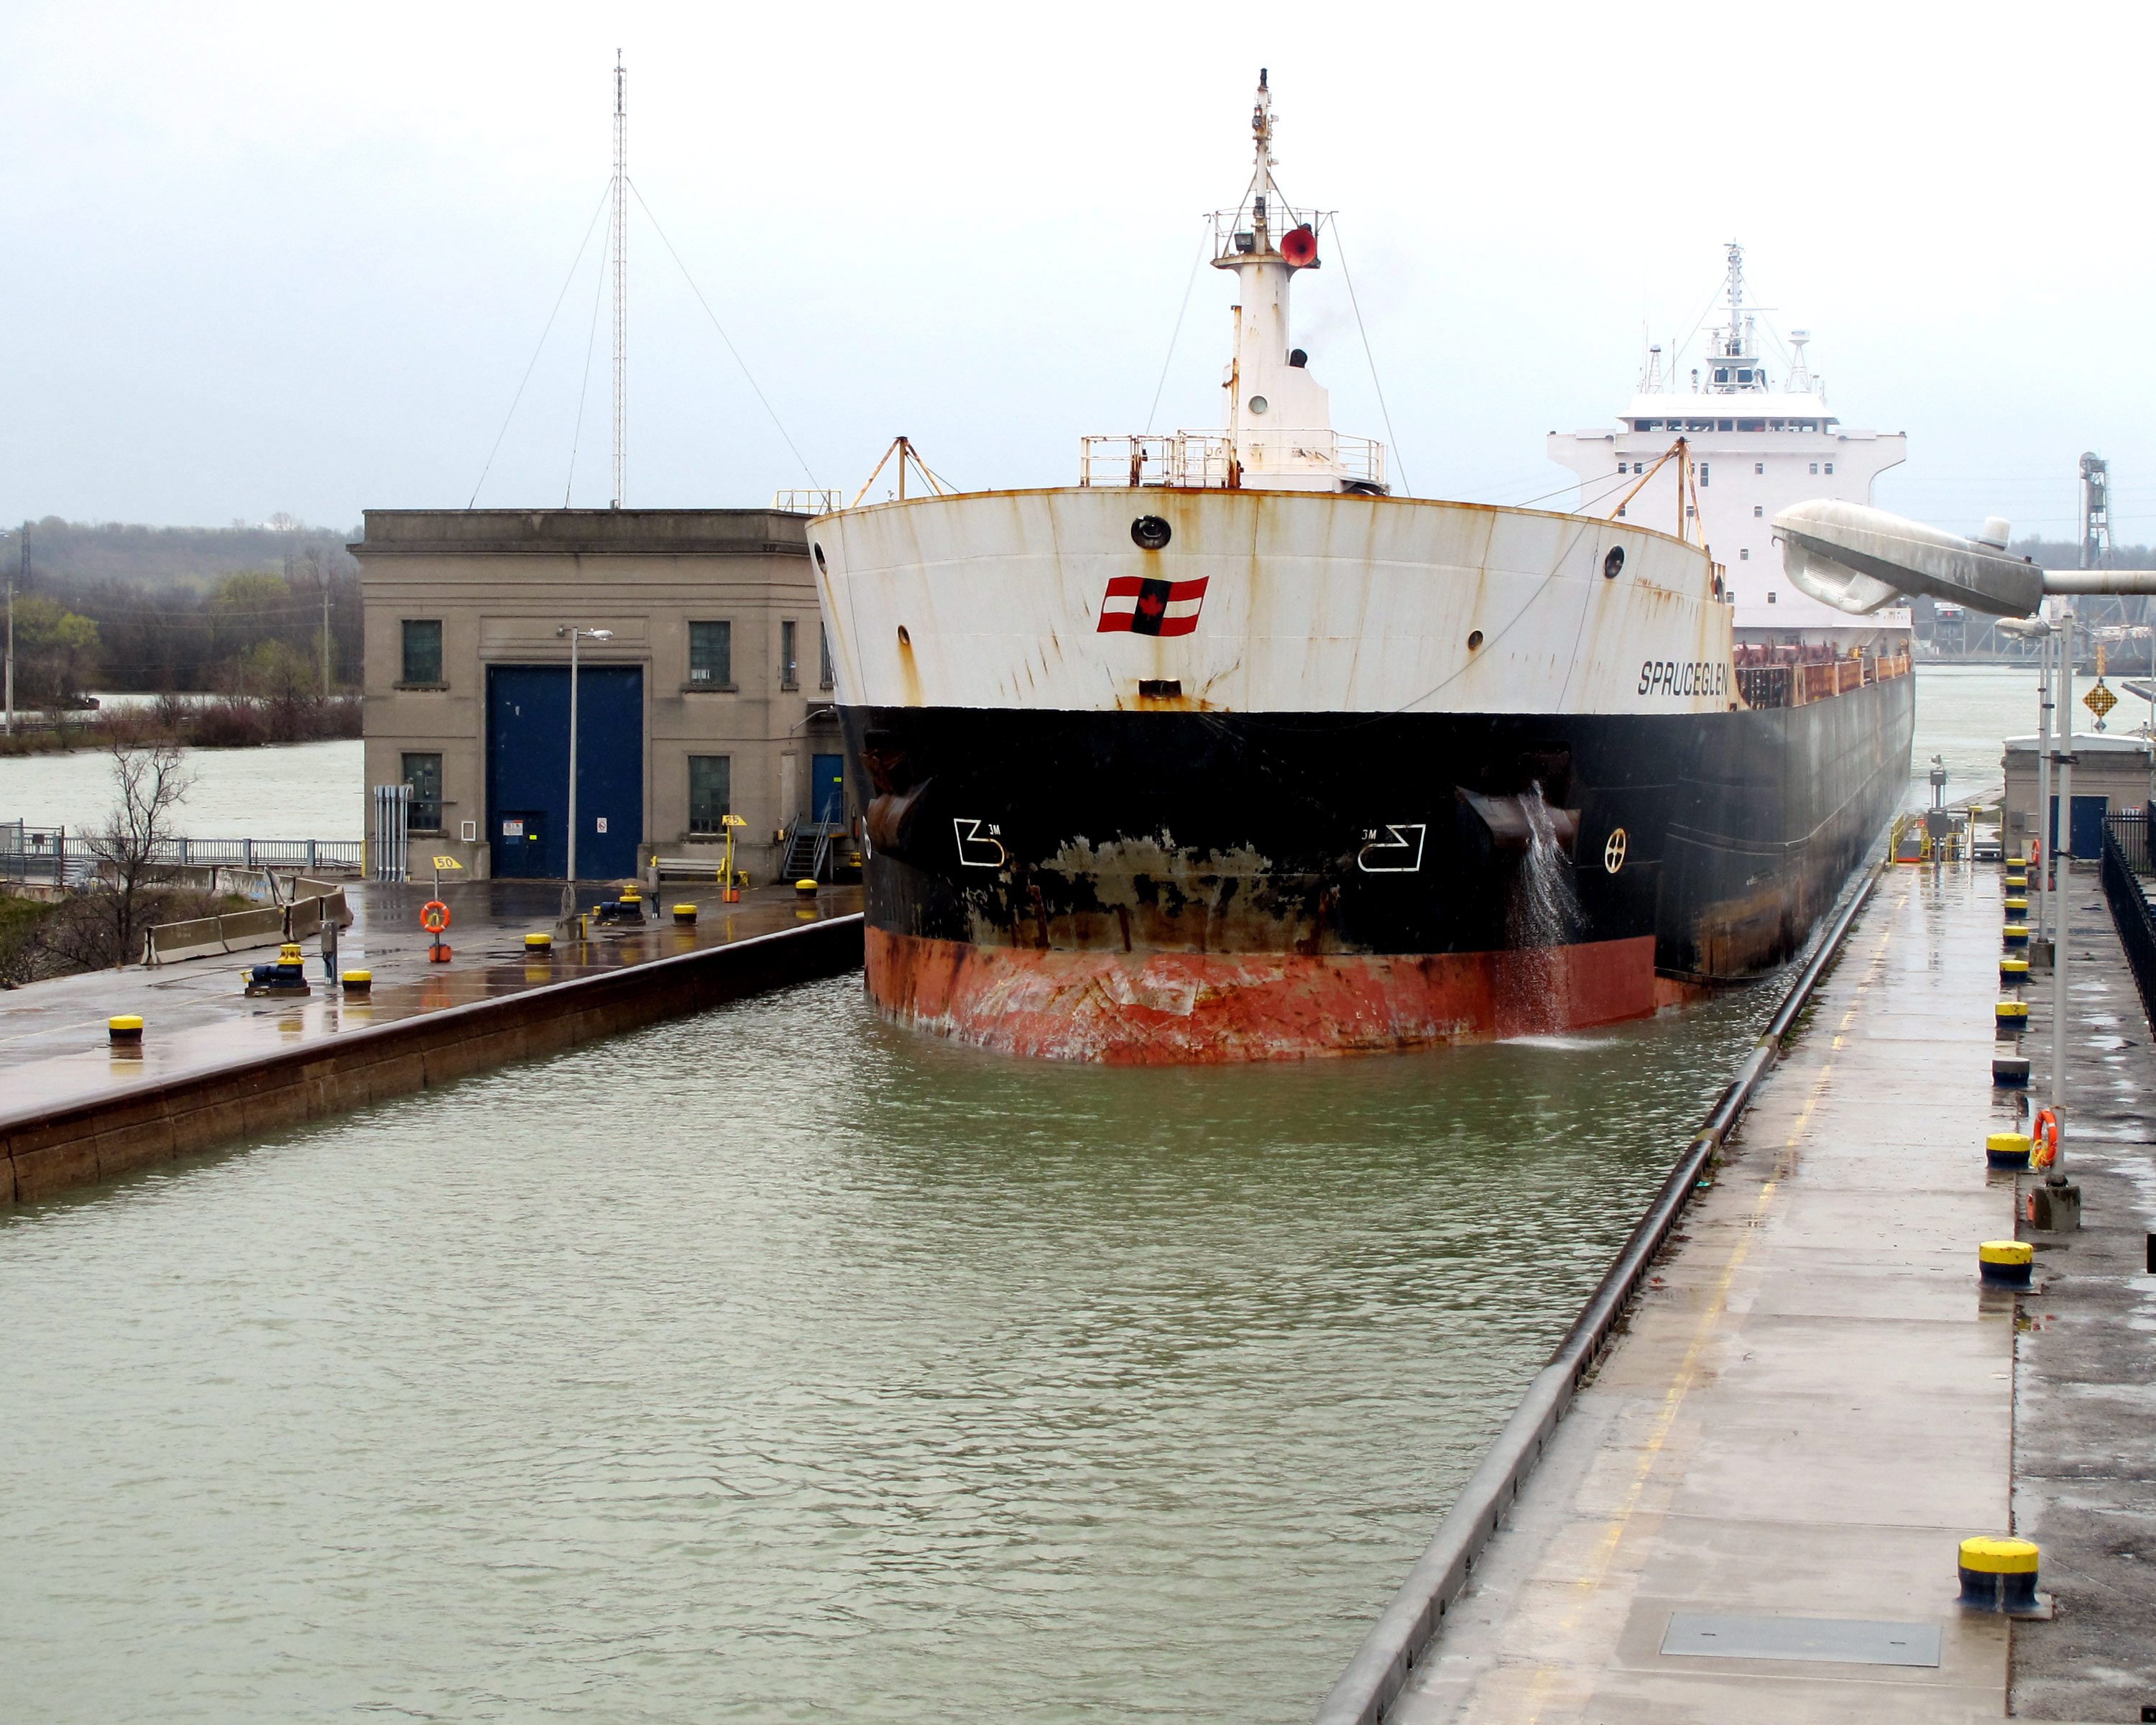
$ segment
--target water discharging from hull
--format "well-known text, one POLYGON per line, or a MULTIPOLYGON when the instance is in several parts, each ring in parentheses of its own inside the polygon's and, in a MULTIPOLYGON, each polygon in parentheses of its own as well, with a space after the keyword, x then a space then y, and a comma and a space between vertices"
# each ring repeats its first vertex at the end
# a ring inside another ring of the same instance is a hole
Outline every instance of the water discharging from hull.
POLYGON ((1528 828, 1528 844, 1514 880, 1508 914, 1508 931, 1515 947, 1548 947, 1565 944, 1577 933, 1580 920, 1568 865, 1557 834, 1555 823, 1539 784, 1534 784, 1518 799, 1528 828))
POLYGON ((1532 1034, 1553 1032, 1565 1025, 1562 949, 1578 932, 1581 919, 1568 867, 1553 819, 1539 783, 1533 784, 1517 799, 1527 828, 1527 842, 1514 876, 1507 911, 1507 934, 1519 957, 1502 988, 1507 1019, 1532 1034))

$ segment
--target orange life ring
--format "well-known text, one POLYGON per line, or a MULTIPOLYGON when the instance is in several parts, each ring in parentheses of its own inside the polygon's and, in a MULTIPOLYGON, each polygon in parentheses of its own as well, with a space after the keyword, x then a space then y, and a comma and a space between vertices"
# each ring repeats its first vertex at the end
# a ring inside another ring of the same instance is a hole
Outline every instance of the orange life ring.
POLYGON ((449 907, 442 901, 433 899, 424 905, 419 914, 420 925, 428 932, 438 934, 445 930, 451 920, 449 907))
POLYGON ((2032 1131, 2034 1143, 2030 1161, 2032 1168, 2049 1168, 2056 1161, 2061 1136, 2060 1122, 2054 1110, 2046 1107, 2036 1115, 2032 1131))

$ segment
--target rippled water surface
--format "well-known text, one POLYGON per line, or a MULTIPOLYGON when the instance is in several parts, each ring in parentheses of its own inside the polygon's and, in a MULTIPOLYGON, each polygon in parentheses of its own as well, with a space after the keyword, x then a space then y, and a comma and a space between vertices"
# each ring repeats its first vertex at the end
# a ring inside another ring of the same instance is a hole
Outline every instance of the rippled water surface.
POLYGON ((1407 1057, 1220 1070, 1101 1070, 1010 1061, 919 1040, 880 1024, 844 981, 808 986, 0 1219, 10 1486, 0 1499, 0 1649, 9 1717, 44 1720, 292 1720, 380 1713, 423 1719, 1301 1721, 1338 1671, 1723 1080, 1767 992, 1614 1031, 1407 1057))
MULTIPOLYGON (((0 1219, 9 1488, 0 1499, 0 1714, 22 1719, 278 1721, 367 1715, 466 1720, 1302 1721, 1354 1648, 1729 1070, 1772 991, 1614 1030, 1414 1056, 1230 1070, 1101 1071, 988 1058, 895 1032, 843 981, 797 989, 0 1219)), ((2008 670, 1921 671, 1917 755, 1947 752, 1956 796, 1995 780, 1999 734, 2033 726, 2033 677, 2008 670)))

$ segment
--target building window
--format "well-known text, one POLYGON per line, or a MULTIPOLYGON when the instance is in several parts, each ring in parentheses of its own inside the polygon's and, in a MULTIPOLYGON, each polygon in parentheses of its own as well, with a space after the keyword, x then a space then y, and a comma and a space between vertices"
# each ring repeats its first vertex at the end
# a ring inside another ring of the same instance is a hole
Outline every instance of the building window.
POLYGON ((689 680, 691 685, 701 687, 725 687, 732 685, 731 665, 731 623, 727 621, 691 621, 689 625, 689 680))
POLYGON ((402 755, 403 780, 411 787, 412 793, 408 819, 411 829, 437 833, 442 829, 442 756, 439 752, 418 753, 408 752, 402 755))
POLYGON ((1624 518, 1626 515, 1626 510, 1625 506, 1620 506, 1615 511, 1615 518, 1624 518))
POLYGON ((693 834, 721 835, 725 829, 724 817, 731 812, 731 757, 723 756, 690 756, 688 759, 689 779, 689 831, 693 834))
POLYGON ((1763 475, 1763 462, 1755 463, 1755 475, 1763 475))
POLYGON ((1763 506, 1755 505, 1753 512, 1754 518, 1759 518, 1763 516, 1763 506))
POLYGON ((1770 588, 1768 597, 1768 603, 1771 604, 1776 603, 1778 595, 1776 590, 1770 588))
POLYGON ((443 680, 442 623, 439 620, 405 620, 402 624, 402 682, 405 684, 439 685, 443 680))
POLYGON ((798 624, 792 619, 781 622, 780 658, 781 688, 786 690, 796 689, 798 685, 798 624))
POLYGON ((1740 560, 1748 560, 1749 552, 1748 547, 1740 547, 1740 560))
POLYGON ((829 691, 834 686, 834 671, 828 625, 819 623, 819 686, 829 691))
POLYGON ((1709 483, 1710 475, 1710 464, 1702 461, 1698 467, 1698 477, 1700 485, 1705 486, 1709 483))
POLYGON ((1833 463, 1830 462, 1825 464, 1825 472, 1830 476, 1835 471, 1833 463))
POLYGON ((1810 472, 1815 476, 1820 471, 1820 465, 1815 462, 1810 465, 1810 472))

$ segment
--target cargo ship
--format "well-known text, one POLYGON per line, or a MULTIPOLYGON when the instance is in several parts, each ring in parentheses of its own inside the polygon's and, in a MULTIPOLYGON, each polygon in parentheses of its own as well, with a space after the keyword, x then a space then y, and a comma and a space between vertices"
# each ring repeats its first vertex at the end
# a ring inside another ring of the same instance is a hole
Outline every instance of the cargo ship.
POLYGON ((1645 390, 1622 430, 1574 440, 1593 454, 1578 512, 1494 506, 1396 495, 1382 443, 1341 434, 1289 316, 1294 280, 1325 264, 1325 218, 1288 204, 1274 177, 1272 99, 1262 74, 1252 115, 1255 167, 1238 206, 1214 218, 1214 262, 1238 288, 1221 430, 1082 439, 1078 483, 1050 489, 927 493, 834 510, 809 524, 841 721, 864 801, 867 989, 886 1015, 921 1029, 1014 1055, 1115 1063, 1218 1062, 1383 1051, 1606 1024, 1765 973, 1789 960, 1871 848, 1907 783, 1913 695, 1906 634, 1889 618, 1814 619, 1753 583, 1768 559, 1710 551, 1706 501, 1737 494, 1727 454, 1694 455, 1693 437, 1757 445, 1759 481, 1835 439, 1820 401, 1799 413, 1736 363, 1748 327, 1740 304, 1696 393, 1645 390))

